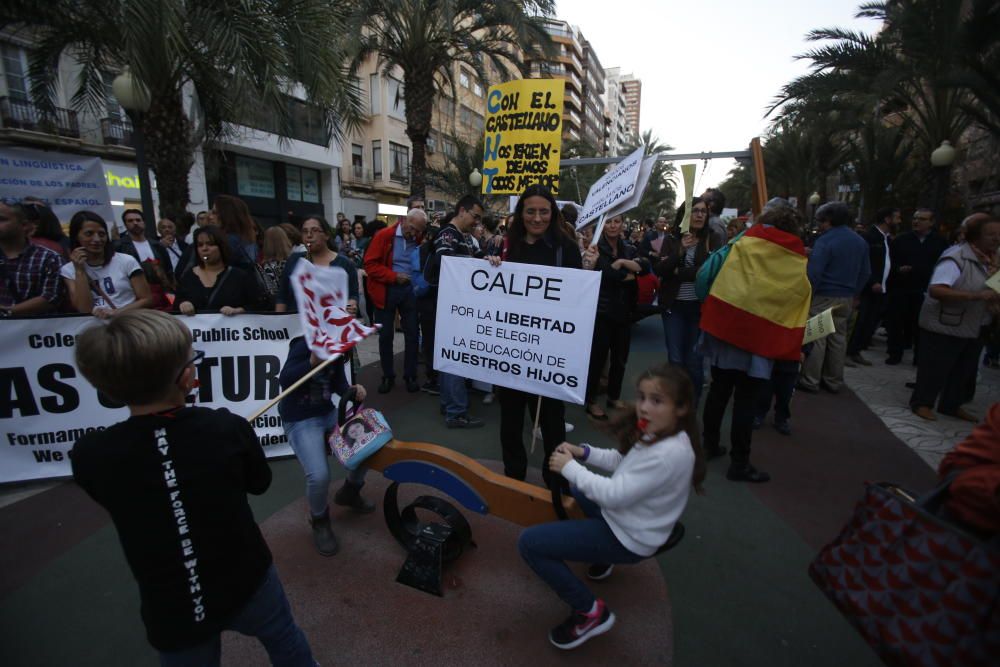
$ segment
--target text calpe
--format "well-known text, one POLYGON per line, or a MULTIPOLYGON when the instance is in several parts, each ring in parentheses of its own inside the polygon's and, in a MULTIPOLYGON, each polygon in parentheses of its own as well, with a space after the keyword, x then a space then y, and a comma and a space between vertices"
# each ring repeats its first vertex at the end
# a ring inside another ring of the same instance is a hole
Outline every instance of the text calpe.
POLYGON ((537 295, 546 300, 553 301, 560 301, 562 278, 544 277, 534 275, 520 276, 500 271, 491 277, 488 271, 481 269, 477 269, 471 273, 471 285, 476 291, 499 292, 507 295, 529 297, 537 295))

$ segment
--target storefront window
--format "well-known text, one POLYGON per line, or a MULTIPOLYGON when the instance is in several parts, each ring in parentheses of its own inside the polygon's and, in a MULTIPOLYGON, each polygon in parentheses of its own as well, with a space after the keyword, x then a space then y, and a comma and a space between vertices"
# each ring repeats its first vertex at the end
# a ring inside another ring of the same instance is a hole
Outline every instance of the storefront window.
POLYGON ((321 201, 320 194, 320 187, 319 183, 320 175, 317 170, 302 168, 301 173, 302 178, 301 182, 302 186, 302 201, 309 203, 318 203, 321 201))
POLYGON ((239 196, 247 196, 269 198, 275 198, 274 170, 272 162, 239 156, 236 157, 237 187, 239 196))
POLYGON ((290 166, 286 166, 287 199, 290 201, 302 201, 302 176, 300 167, 290 166))

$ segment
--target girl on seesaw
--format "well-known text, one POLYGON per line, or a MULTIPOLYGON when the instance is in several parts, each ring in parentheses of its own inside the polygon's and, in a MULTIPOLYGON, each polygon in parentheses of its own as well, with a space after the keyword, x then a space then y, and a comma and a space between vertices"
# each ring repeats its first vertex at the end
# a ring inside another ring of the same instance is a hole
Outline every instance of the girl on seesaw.
POLYGON ((692 384, 686 372, 675 366, 663 365, 644 371, 637 383, 637 403, 614 415, 607 429, 619 443, 617 450, 561 443, 549 458, 550 470, 561 474, 571 483, 575 499, 588 518, 549 523, 526 528, 519 540, 519 552, 530 567, 571 607, 571 615, 548 633, 551 643, 561 649, 573 649, 589 639, 610 630, 616 620, 614 614, 572 572, 565 561, 592 563, 587 576, 594 580, 609 577, 614 563, 632 564, 654 555, 666 542, 685 508, 692 485, 699 491, 707 470, 699 442, 692 384), (613 473, 608 477, 590 472, 582 463, 613 473))

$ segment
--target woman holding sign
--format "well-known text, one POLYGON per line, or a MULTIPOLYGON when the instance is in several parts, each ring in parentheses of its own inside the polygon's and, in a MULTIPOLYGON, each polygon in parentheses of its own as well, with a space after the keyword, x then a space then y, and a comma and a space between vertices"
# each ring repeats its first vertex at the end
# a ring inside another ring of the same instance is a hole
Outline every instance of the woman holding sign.
MULTIPOLYGON (((556 201, 548 189, 540 185, 533 185, 526 189, 517 203, 500 258, 505 261, 569 268, 582 268, 581 256, 575 241, 563 232, 556 201)), ((540 397, 523 392, 498 386, 496 392, 501 408, 501 441, 505 476, 524 481, 527 471, 527 457, 522 436, 526 410, 533 419, 540 397)), ((548 487, 559 477, 549 470, 548 461, 551 452, 566 439, 563 402, 554 399, 541 398, 539 422, 542 434, 545 457, 542 468, 543 477, 548 487)))
POLYGON ((638 294, 636 277, 649 271, 648 261, 636 258, 636 250, 623 241, 624 220, 620 214, 605 222, 600 241, 583 253, 583 269, 600 271, 601 277, 587 386, 585 412, 594 419, 602 421, 609 419, 607 413, 597 404, 596 397, 603 367, 610 354, 607 395, 608 409, 622 407, 620 397, 630 346, 632 313, 635 309, 638 294))
POLYGON ((670 363, 686 369, 694 386, 696 406, 700 397, 704 379, 703 356, 698 349, 700 331, 701 305, 696 295, 694 281, 699 269, 711 253, 719 247, 713 239, 707 222, 709 212, 707 203, 701 197, 693 197, 689 225, 686 231, 680 230, 685 214, 684 203, 678 208, 672 233, 665 236, 654 271, 661 279, 658 302, 661 308, 665 339, 670 363))

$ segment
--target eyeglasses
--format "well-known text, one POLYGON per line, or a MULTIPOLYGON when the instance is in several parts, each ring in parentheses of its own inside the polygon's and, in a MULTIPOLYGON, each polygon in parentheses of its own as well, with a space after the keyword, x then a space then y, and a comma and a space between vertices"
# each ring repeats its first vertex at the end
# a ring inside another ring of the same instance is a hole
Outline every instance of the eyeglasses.
POLYGON ((203 350, 193 350, 193 356, 188 362, 184 364, 178 373, 174 381, 175 383, 179 381, 187 368, 192 365, 197 366, 204 358, 207 353, 203 350))
POLYGON ((694 208, 693 210, 692 208, 692 215, 707 215, 708 211, 705 209, 694 208))

